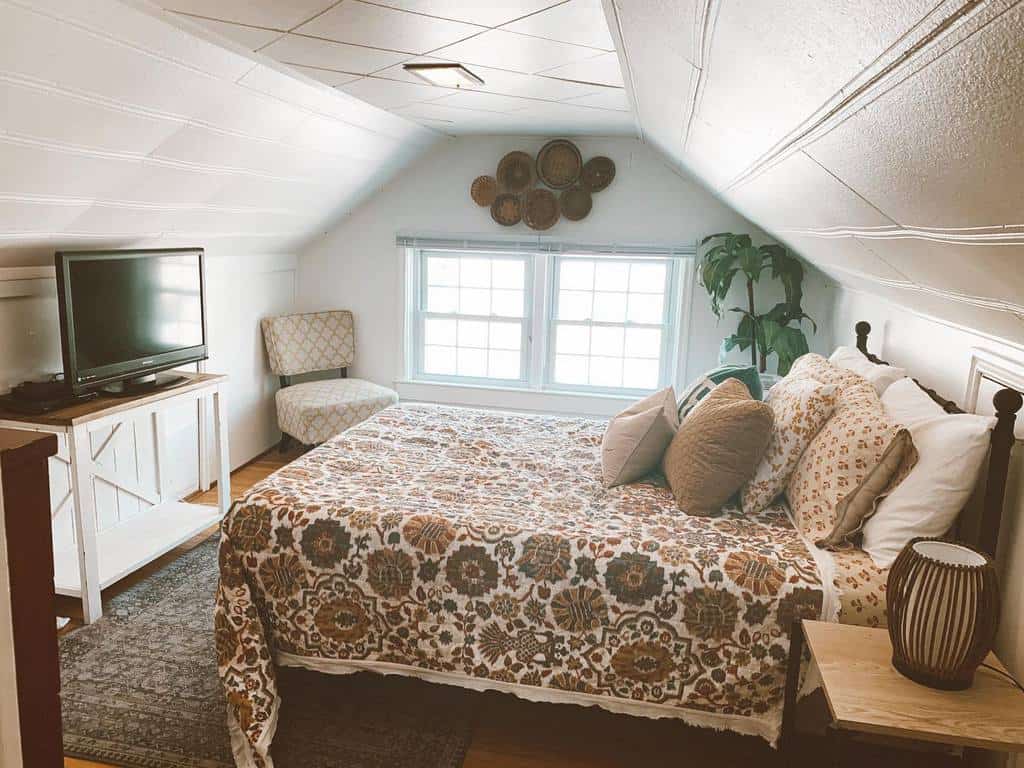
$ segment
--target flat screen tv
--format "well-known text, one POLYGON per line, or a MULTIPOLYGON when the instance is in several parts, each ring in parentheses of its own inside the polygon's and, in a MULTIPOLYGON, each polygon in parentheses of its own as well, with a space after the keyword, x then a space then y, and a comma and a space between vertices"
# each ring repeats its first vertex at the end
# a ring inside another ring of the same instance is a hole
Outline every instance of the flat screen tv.
POLYGON ((207 359, 204 269, 204 251, 198 248, 182 249, 69 252, 56 252, 55 260, 65 381, 73 394, 82 395, 99 389, 110 394, 132 394, 152 388, 171 385, 181 378, 164 375, 157 379, 156 373, 207 359))

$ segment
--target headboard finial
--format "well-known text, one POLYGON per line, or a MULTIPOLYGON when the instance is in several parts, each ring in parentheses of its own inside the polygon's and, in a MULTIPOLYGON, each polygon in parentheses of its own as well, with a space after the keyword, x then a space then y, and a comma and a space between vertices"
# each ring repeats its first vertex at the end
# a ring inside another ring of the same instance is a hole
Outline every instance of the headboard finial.
POLYGON ((1019 392, 1013 389, 1005 388, 998 391, 993 398, 993 404, 997 412, 1000 416, 1004 415, 1015 414, 1024 406, 1024 396, 1019 392))
POLYGON ((857 337, 857 348, 862 352, 867 354, 867 338, 871 330, 871 324, 865 321, 860 321, 855 324, 855 329, 857 337))
POLYGON ((989 472, 985 492, 985 497, 979 529, 978 542, 980 549, 990 556, 995 557, 1001 520, 1005 504, 1005 493, 1011 455, 1015 441, 1015 429, 1016 415, 1024 403, 1024 398, 1019 391, 1009 388, 1004 388, 997 391, 993 398, 997 421, 993 430, 989 458, 989 472))

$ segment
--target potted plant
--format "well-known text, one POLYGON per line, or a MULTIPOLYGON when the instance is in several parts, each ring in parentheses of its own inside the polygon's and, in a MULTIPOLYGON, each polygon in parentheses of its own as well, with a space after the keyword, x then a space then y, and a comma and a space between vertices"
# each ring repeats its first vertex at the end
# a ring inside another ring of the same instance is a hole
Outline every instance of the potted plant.
POLYGON ((739 273, 746 281, 747 307, 732 307, 727 310, 741 315, 736 332, 722 341, 722 356, 737 347, 750 351, 752 365, 756 366, 767 386, 778 378, 767 374, 767 359, 774 354, 777 358, 777 374, 783 377, 797 358, 810 350, 800 323, 806 318, 816 333, 815 321, 804 313, 801 306, 804 271, 801 261, 783 246, 776 244, 753 246, 749 235, 738 235, 730 233, 716 233, 702 239, 701 246, 715 242, 704 254, 700 263, 699 280, 711 299, 711 309, 720 320, 725 315, 723 305, 734 279, 739 273), (758 313, 755 304, 755 287, 769 270, 771 278, 782 282, 785 299, 763 313, 758 313))

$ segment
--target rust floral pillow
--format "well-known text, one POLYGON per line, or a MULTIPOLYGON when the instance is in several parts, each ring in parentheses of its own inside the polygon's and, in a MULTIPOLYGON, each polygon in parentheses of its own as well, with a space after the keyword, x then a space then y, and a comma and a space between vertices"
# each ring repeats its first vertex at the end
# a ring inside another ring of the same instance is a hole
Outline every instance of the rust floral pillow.
POLYGON ((891 490, 893 480, 905 473, 904 453, 908 447, 903 439, 889 452, 890 447, 900 427, 889 419, 872 384, 853 372, 837 368, 819 355, 805 355, 794 364, 797 374, 837 386, 835 411, 804 451, 786 485, 786 494, 797 525, 812 540, 829 540, 830 545, 840 543, 833 535, 842 510, 842 537, 857 533, 863 520, 874 511, 874 502, 880 489, 891 490), (850 515, 854 511, 862 518, 855 520, 850 515))
POLYGON ((804 451, 832 414, 836 406, 836 385, 822 383, 814 379, 788 376, 770 389, 766 399, 774 414, 774 421, 768 446, 752 478, 741 490, 741 504, 745 513, 754 514, 764 509, 784 490, 786 483, 804 451))

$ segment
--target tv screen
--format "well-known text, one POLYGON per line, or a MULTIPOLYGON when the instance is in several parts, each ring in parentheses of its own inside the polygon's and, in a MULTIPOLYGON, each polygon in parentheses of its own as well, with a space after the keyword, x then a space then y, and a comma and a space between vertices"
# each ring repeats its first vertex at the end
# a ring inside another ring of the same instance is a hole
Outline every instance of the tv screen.
POLYGON ((206 357, 203 278, 203 252, 199 249, 180 250, 58 253, 57 258, 58 280, 66 377, 75 391, 148 375, 206 357))

